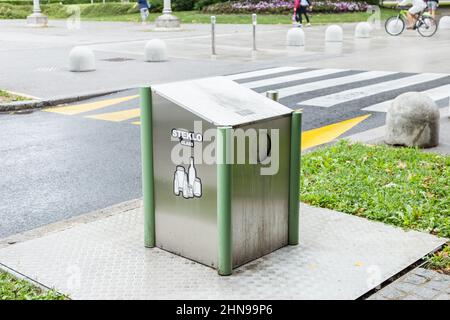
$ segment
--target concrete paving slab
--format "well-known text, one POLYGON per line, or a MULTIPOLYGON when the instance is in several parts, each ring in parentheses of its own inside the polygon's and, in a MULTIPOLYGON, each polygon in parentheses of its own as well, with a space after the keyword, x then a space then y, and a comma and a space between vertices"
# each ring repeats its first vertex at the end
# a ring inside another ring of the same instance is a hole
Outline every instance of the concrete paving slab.
POLYGON ((422 268, 416 268, 379 291, 369 297, 368 300, 409 300, 413 299, 418 300, 450 300, 450 275, 439 273, 435 271, 422 268))
POLYGON ((447 240, 415 231, 407 231, 380 223, 329 210, 302 205, 300 219, 300 245, 286 247, 236 269, 231 277, 219 277, 216 270, 156 248, 150 249, 143 247, 142 214, 140 208, 122 211, 95 221, 75 224, 60 231, 54 231, 41 237, 11 245, 0 249, 0 264, 47 286, 69 295, 75 299, 356 299, 441 246, 447 240))

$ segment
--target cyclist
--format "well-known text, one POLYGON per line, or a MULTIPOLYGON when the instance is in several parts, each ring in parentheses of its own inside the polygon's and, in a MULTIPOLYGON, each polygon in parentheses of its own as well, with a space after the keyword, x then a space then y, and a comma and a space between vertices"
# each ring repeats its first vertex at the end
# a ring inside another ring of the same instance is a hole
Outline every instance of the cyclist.
POLYGON ((439 0, 428 0, 427 2, 427 6, 433 19, 435 20, 435 18, 436 10, 439 5, 439 0))
MULTIPOLYGON (((408 22, 407 29, 414 29, 414 26, 417 19, 416 16, 427 8, 427 7, 426 3, 422 0, 412 0, 412 6, 408 11, 407 18, 408 22)), ((411 0, 404 0, 399 3, 399 6, 405 6, 409 4, 411 0)))

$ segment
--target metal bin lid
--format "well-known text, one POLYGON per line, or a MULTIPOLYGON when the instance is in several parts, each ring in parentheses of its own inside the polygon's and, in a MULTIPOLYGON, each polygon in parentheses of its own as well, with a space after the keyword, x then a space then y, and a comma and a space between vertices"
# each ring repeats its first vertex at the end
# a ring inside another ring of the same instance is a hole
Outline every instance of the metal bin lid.
POLYGON ((254 91, 244 87, 233 81, 224 77, 220 76, 207 78, 156 85, 152 86, 152 90, 156 93, 191 112, 211 123, 218 126, 236 126, 251 123, 262 120, 273 118, 292 113, 292 110, 254 91))

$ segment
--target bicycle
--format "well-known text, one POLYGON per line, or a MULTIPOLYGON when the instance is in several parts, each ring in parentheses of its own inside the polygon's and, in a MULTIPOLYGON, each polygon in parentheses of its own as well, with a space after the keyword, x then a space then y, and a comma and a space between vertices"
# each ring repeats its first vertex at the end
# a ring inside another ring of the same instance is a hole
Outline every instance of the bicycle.
MULTIPOLYGON (((417 30, 420 35, 424 37, 431 37, 436 33, 437 29, 437 23, 429 14, 425 8, 425 10, 417 14, 417 18, 415 23, 413 29, 417 30)), ((386 20, 385 25, 385 29, 388 34, 393 36, 397 36, 401 34, 405 29, 407 23, 407 19, 408 7, 398 7, 400 11, 398 15, 390 17, 386 20)))

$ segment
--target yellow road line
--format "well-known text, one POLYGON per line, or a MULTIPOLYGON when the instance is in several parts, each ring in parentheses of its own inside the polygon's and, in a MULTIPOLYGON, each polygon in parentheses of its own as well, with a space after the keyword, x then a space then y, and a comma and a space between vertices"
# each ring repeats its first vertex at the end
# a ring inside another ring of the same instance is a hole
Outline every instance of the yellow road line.
MULTIPOLYGON (((367 115, 361 116, 318 128, 306 131, 302 133, 302 144, 301 149, 304 150, 323 144, 330 142, 334 140, 352 128, 366 119, 371 115, 369 114, 367 115)), ((140 121, 132 122, 132 124, 136 125, 140 125, 142 123, 140 121)))
POLYGON ((90 118, 95 119, 109 121, 118 122, 128 120, 133 118, 140 117, 140 111, 139 107, 134 109, 130 109, 121 111, 106 113, 94 115, 86 116, 86 118, 90 118))
POLYGON ((43 111, 57 113, 68 115, 75 115, 81 113, 95 110, 103 108, 123 102, 128 101, 134 99, 138 97, 138 95, 129 96, 111 99, 106 100, 102 100, 90 103, 76 105, 68 106, 64 106, 46 109, 43 111))
POLYGON ((350 119, 340 122, 322 127, 306 131, 302 133, 302 144, 301 149, 303 150, 326 143, 332 141, 361 122, 368 118, 370 114, 350 119))

